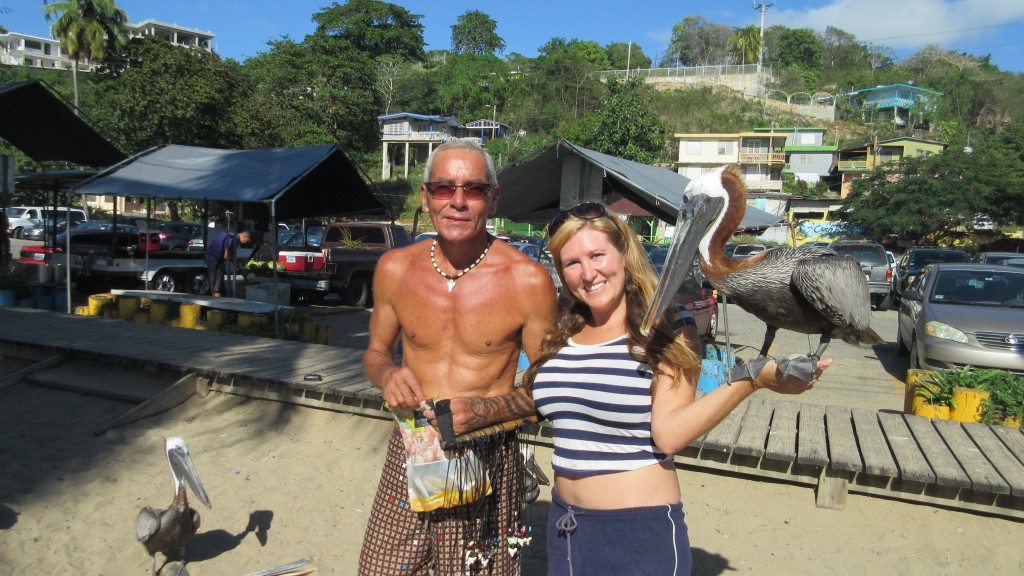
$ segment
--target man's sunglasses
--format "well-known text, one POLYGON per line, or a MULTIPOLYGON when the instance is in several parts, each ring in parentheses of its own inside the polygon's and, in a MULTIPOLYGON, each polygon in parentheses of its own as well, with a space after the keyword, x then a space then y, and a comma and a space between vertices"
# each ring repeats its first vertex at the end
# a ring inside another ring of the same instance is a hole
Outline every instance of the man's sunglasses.
POLYGON ((447 200, 453 197, 457 188, 462 188, 467 199, 476 200, 482 200, 487 197, 491 189, 491 185, 484 183, 470 183, 459 185, 452 182, 437 182, 424 182, 425 190, 430 194, 432 198, 440 200, 447 200))
POLYGON ((584 202, 573 207, 567 210, 562 211, 556 214, 549 223, 547 228, 549 237, 553 237, 564 223, 571 217, 586 220, 591 220, 606 217, 610 217, 604 205, 597 202, 584 202))

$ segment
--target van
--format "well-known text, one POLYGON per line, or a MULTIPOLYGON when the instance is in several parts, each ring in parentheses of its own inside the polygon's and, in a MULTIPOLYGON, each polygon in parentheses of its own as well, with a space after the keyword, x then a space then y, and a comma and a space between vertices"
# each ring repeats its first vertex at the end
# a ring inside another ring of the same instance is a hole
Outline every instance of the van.
MULTIPOLYGON (((21 240, 24 230, 41 224, 46 221, 51 221, 54 216, 54 208, 42 207, 9 207, 5 209, 8 219, 8 235, 21 240)), ((71 219, 82 221, 88 221, 87 213, 81 208, 70 208, 71 219)), ((58 208, 59 219, 65 219, 68 209, 64 207, 58 208)))

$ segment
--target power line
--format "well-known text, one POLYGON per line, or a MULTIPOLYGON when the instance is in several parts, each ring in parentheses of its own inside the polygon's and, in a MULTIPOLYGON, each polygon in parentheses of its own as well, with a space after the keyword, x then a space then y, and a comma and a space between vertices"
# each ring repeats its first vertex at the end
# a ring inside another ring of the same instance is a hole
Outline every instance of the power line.
POLYGON ((959 33, 985 30, 1002 28, 1007 25, 991 25, 980 27, 930 32, 926 32, 896 36, 876 38, 864 40, 866 42, 870 42, 911 38, 959 33))

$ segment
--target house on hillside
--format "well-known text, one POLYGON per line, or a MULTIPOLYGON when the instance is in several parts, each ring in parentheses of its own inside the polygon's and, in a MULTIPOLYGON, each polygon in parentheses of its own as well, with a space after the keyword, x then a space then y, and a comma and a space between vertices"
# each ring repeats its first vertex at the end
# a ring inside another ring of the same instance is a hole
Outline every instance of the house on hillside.
POLYGON ((719 134, 674 134, 679 142, 677 168, 678 173, 692 179, 726 164, 737 164, 741 168, 746 186, 751 193, 763 193, 780 192, 782 187, 781 173, 786 161, 785 147, 788 134, 781 132, 754 132, 719 134))
POLYGON ((785 162, 782 172, 792 173, 796 179, 812 184, 829 176, 837 146, 824 144, 826 128, 822 127, 774 127, 772 128, 755 128, 753 132, 774 134, 783 133, 787 136, 784 148, 785 162))
MULTIPOLYGON (((0 64, 55 69, 70 69, 73 61, 60 50, 60 41, 52 38, 43 38, 15 32, 0 33, 0 64)), ((155 36, 173 44, 213 52, 213 33, 148 19, 137 24, 129 24, 126 31, 130 37, 155 36)), ((79 63, 79 71, 91 71, 96 67, 92 62, 85 60, 79 63)))
POLYGON ((507 136, 511 130, 508 125, 489 119, 481 119, 462 125, 457 118, 437 115, 426 115, 407 112, 399 112, 377 117, 381 128, 382 146, 382 179, 391 178, 400 162, 403 166, 403 177, 407 178, 410 166, 426 160, 436 145, 455 139, 466 139, 475 140, 482 144, 494 138, 507 136))
POLYGON ((895 138, 843 149, 837 151, 833 175, 840 179, 840 195, 843 199, 850 194, 854 180, 864 177, 876 168, 881 166, 901 163, 905 158, 916 157, 923 157, 943 152, 947 147, 947 143, 908 137, 895 138))
POLYGON ((876 111, 890 118, 894 124, 902 126, 907 124, 912 109, 933 110, 937 105, 937 100, 944 93, 908 84, 894 84, 858 90, 847 94, 851 108, 861 111, 865 120, 869 120, 869 113, 876 111))

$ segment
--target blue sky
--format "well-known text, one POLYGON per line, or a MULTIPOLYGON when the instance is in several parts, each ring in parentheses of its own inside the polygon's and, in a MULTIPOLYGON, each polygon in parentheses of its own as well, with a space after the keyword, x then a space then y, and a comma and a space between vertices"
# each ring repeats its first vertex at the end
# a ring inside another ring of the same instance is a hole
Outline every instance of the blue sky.
MULTIPOLYGON (((498 22, 497 32, 507 43, 507 51, 533 57, 539 47, 555 36, 597 41, 603 45, 613 41, 634 42, 652 59, 662 56, 671 35, 672 25, 687 15, 702 15, 708 20, 738 27, 759 24, 760 14, 748 0, 689 1, 605 0, 395 0, 398 4, 421 17, 428 49, 450 49, 450 28, 465 11, 477 8, 498 22)), ((765 12, 765 27, 775 24, 823 30, 830 24, 853 34, 861 41, 890 46, 901 58, 928 44, 976 55, 992 54, 992 62, 1005 71, 1024 72, 1024 0, 778 0, 765 12)), ((151 19, 215 33, 215 50, 225 57, 243 60, 267 49, 266 42, 286 35, 298 41, 315 29, 310 17, 332 2, 325 0, 160 0, 118 0, 133 23, 151 19)), ((42 0, 0 0, 0 6, 10 10, 0 16, 0 24, 13 31, 47 37, 49 28, 41 13, 42 0)))

